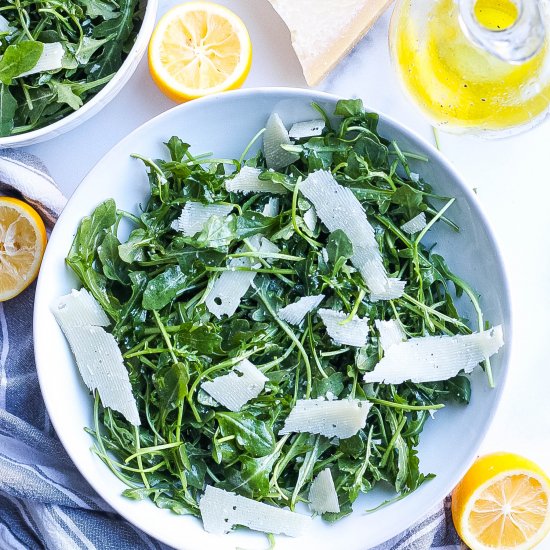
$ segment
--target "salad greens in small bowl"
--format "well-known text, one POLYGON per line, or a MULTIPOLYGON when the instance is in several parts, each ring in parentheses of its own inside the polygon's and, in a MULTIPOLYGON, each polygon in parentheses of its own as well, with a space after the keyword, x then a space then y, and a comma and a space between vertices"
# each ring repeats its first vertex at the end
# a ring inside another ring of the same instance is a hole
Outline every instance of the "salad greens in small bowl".
POLYGON ((54 2, 42 0, 8 0, 0 5, 0 147, 14 147, 43 141, 75 127, 91 116, 112 99, 130 77, 144 53, 155 22, 158 0, 62 0, 54 2))
POLYGON ((180 106, 144 125, 111 151, 79 187, 54 230, 39 279, 35 313, 35 348, 41 387, 53 424, 71 457, 95 489, 121 514, 170 546, 188 549, 249 547, 257 537, 276 535, 278 548, 363 548, 390 539, 447 495, 472 460, 501 394, 509 352, 510 318, 506 279, 493 237, 473 195, 439 153, 391 119, 366 111, 361 102, 309 91, 262 89, 228 93, 180 106))

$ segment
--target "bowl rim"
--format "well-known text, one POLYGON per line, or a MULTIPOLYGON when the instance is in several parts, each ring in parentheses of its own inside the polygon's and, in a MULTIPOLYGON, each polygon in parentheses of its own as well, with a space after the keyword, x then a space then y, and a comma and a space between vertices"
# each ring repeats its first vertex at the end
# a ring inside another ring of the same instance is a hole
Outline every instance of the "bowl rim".
MULTIPOLYGON (((483 430, 477 432, 464 463, 446 483, 448 490, 441 489, 434 505, 444 500, 461 479, 477 457, 479 449, 493 421, 500 404, 509 376, 513 337, 512 302, 508 277, 506 267, 500 247, 491 224, 483 210, 474 191, 467 186, 463 178, 447 158, 429 142, 414 131, 381 111, 372 109, 365 105, 365 109, 379 115, 381 121, 397 128, 412 141, 422 144, 430 153, 430 159, 439 163, 451 174, 458 184, 462 193, 469 199, 469 204, 478 217, 493 249, 497 268, 502 276, 503 290, 502 298, 503 322, 506 326, 506 345, 500 373, 499 384, 490 391, 495 392, 494 404, 487 415, 483 430)), ((113 146, 87 173, 75 190, 70 200, 80 195, 82 185, 99 164, 101 164, 114 148, 131 139, 136 134, 166 118, 170 118, 174 112, 197 108, 197 104, 206 107, 209 103, 222 100, 227 96, 246 97, 260 95, 280 94, 286 100, 322 100, 335 102, 344 98, 338 95, 312 89, 274 86, 239 89, 210 95, 178 105, 159 114, 135 129, 113 146)), ((35 359, 40 388, 52 424, 63 446, 76 467, 86 480, 91 484, 85 469, 80 467, 77 453, 71 449, 70 440, 63 432, 59 433, 57 418, 50 414, 50 396, 43 392, 43 380, 47 375, 46 365, 38 353, 36 336, 33 343, 35 359)), ((138 525, 132 518, 131 514, 121 511, 118 505, 122 495, 112 498, 103 490, 92 485, 93 489, 122 517, 155 539, 167 544, 171 543, 160 534, 155 533, 149 525, 138 525)), ((410 515, 408 527, 393 529, 386 542, 425 517, 429 510, 420 509, 414 514, 410 515)), ((35 299, 33 318, 33 332, 35 336, 39 331, 39 305, 42 300, 35 299)), ((36 291, 36 298, 47 292, 47 282, 39 274, 36 291)), ((375 540, 367 544, 382 544, 384 540, 375 540)), ((193 547, 181 546, 187 550, 197 550, 193 547)), ((57 230, 55 225, 52 234, 57 230)))
POLYGON ((146 4, 142 22, 133 45, 123 62, 112 78, 103 88, 81 107, 56 122, 40 128, 12 136, 0 136, 0 148, 12 148, 31 145, 52 139, 75 128, 90 118, 106 106, 122 89, 126 83, 133 74, 145 52, 157 18, 159 0, 144 0, 146 4))

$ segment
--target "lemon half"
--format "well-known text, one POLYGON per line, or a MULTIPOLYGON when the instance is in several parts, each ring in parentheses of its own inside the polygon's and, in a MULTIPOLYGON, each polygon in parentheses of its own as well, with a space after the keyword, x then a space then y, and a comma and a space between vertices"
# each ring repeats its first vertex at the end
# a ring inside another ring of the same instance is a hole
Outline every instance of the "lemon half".
POLYGON ((18 295, 33 282, 37 276, 47 241, 46 229, 42 220, 39 215, 33 208, 23 201, 8 197, 0 197, 0 302, 5 301, 18 295))
POLYGON ((452 514, 455 527, 462 540, 473 550, 527 550, 535 547, 550 532, 550 479, 535 463, 518 455, 507 453, 494 453, 478 459, 455 489, 452 496, 452 514))
POLYGON ((154 31, 149 46, 148 54, 150 71, 153 79, 162 91, 170 98, 179 102, 239 87, 244 81, 249 73, 252 57, 252 48, 249 34, 242 20, 230 10, 218 4, 200 1, 186 3, 171 9, 162 17, 154 31))

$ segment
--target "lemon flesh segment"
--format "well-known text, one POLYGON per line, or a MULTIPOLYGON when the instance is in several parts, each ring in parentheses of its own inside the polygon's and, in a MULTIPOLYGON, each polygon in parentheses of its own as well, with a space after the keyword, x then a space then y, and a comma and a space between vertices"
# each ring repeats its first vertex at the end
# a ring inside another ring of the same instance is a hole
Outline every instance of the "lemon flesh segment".
POLYGON ((182 5, 168 12, 159 23, 151 41, 149 55, 152 76, 163 91, 176 99, 188 99, 237 87, 244 81, 250 68, 251 58, 251 45, 249 36, 243 22, 232 12, 221 6, 207 2, 195 2, 182 5))
POLYGON ((9 205, 0 204, 0 301, 4 301, 17 295, 29 285, 35 279, 39 269, 44 250, 45 238, 45 230, 38 225, 34 219, 22 211, 9 205))
POLYGON ((205 12, 194 12, 189 14, 186 19, 176 19, 169 24, 167 29, 166 38, 162 44, 160 54, 161 61, 173 78, 188 88, 201 89, 207 89, 220 85, 235 71, 240 59, 240 41, 229 22, 218 15, 205 12))
POLYGON ((476 499, 468 518, 468 530, 485 548, 529 548, 528 543, 534 539, 548 520, 548 486, 543 486, 542 482, 536 478, 526 474, 504 475, 500 480, 491 482, 489 486, 482 490, 476 499))

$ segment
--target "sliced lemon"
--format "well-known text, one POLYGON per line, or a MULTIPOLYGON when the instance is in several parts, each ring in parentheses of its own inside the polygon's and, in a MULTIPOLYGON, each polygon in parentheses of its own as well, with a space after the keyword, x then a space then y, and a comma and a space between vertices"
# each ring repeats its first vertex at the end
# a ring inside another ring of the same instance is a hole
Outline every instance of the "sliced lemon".
POLYGON ((535 547, 550 532, 550 479, 535 463, 523 457, 509 453, 496 453, 482 457, 476 461, 453 492, 452 499, 452 514, 454 523, 458 533, 465 543, 473 550, 527 550, 535 547))
POLYGON ((239 87, 244 81, 249 73, 252 57, 252 48, 249 34, 242 20, 230 10, 215 3, 200 1, 179 5, 168 11, 161 19, 154 30, 149 46, 148 54, 150 71, 153 79, 162 91, 170 98, 179 102, 239 87))
POLYGON ((47 241, 46 229, 42 220, 39 215, 33 208, 23 201, 8 197, 0 197, 0 303, 16 296, 32 283, 37 276, 47 241))

